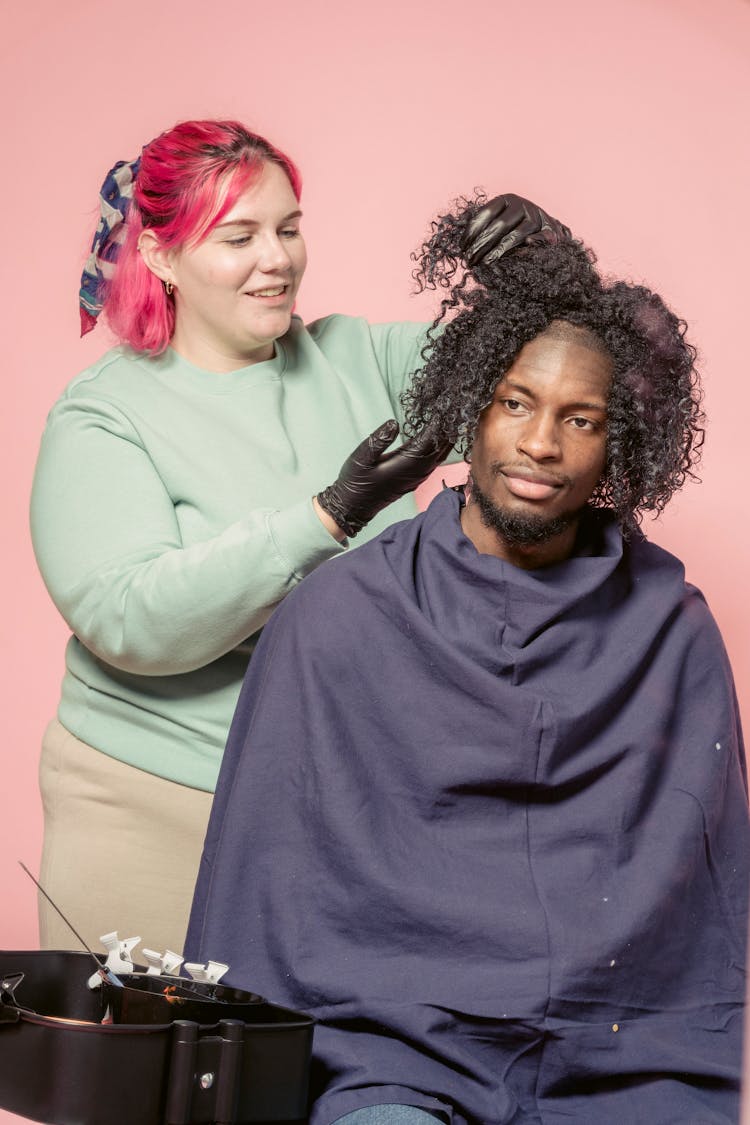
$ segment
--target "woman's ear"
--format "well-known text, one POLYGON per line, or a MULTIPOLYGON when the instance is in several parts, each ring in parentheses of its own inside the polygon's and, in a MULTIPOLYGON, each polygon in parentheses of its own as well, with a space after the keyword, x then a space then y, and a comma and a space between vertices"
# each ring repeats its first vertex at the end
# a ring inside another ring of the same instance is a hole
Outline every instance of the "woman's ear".
POLYGON ((159 279, 164 282, 174 282, 172 270, 172 251, 162 245, 156 233, 150 229, 146 229, 141 232, 138 241, 138 249, 147 268, 159 279))

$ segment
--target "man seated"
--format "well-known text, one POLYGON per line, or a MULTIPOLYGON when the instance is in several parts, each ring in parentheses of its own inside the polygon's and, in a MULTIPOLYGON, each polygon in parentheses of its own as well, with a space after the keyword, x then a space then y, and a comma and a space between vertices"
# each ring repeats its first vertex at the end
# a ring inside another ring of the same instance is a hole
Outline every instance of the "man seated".
POLYGON ((737 1121, 749 841, 744 759, 731 673, 719 633, 699 591, 685 583, 682 564, 638 531, 641 512, 659 512, 691 473, 702 439, 700 393, 684 325, 646 288, 601 280, 590 254, 573 238, 520 249, 467 275, 459 265, 465 232, 479 205, 470 203, 437 223, 420 260, 422 283, 448 289, 431 351, 406 400, 414 432, 429 424, 464 450, 471 469, 465 489, 443 489, 425 513, 313 573, 283 603, 266 628, 243 688, 220 778, 192 914, 187 955, 227 961, 231 982, 315 1015, 312 1125, 375 1123, 693 1125, 737 1121))

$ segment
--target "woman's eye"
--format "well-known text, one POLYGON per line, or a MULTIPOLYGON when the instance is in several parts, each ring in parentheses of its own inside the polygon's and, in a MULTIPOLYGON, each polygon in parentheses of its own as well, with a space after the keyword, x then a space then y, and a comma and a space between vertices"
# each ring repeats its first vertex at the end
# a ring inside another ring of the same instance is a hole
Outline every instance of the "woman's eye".
POLYGON ((289 228, 281 231, 280 236, 285 239, 293 239, 299 236, 301 232, 298 228, 289 228))
POLYGON ((522 405, 519 401, 514 399, 507 398, 502 400, 501 400, 504 406, 511 412, 517 412, 522 409, 522 405))
POLYGON ((571 419, 571 421, 574 427, 581 430, 592 429, 596 428, 596 423, 590 419, 583 417, 575 417, 571 419))
POLYGON ((240 247, 244 246, 249 243, 250 239, 250 235, 245 235, 241 236, 238 236, 234 238, 228 239, 227 242, 230 246, 236 247, 240 247))

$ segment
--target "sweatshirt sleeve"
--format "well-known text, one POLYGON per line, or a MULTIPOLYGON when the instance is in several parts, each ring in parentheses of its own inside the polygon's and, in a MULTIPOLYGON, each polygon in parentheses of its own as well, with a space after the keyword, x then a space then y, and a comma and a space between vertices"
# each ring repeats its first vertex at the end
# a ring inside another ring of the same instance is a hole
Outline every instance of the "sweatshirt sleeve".
MULTIPOLYGON (((410 385, 412 377, 424 364, 423 350, 428 342, 429 324, 413 322, 395 322, 370 326, 371 338, 381 371, 387 384, 394 415, 402 428, 404 423, 404 410, 401 400, 402 395, 410 385)), ((463 455, 453 449, 447 456, 444 463, 453 464, 463 462, 463 455)), ((437 328, 435 338, 439 336, 441 329, 437 328)))
POLYGON ((32 539, 41 573, 55 604, 78 639, 99 658, 120 670, 145 675, 166 675, 191 671, 216 660, 265 624, 276 604, 316 566, 345 549, 330 536, 315 514, 309 495, 283 509, 250 506, 246 515, 206 540, 183 546, 175 504, 132 424, 118 408, 106 402, 68 401, 54 412, 44 434, 32 493, 31 516, 32 539))
POLYGON ((401 425, 404 419, 403 407, 400 401, 401 396, 408 386, 415 371, 423 365, 421 352, 426 342, 427 324, 414 322, 395 322, 371 325, 370 333, 378 364, 385 380, 395 416, 401 425))

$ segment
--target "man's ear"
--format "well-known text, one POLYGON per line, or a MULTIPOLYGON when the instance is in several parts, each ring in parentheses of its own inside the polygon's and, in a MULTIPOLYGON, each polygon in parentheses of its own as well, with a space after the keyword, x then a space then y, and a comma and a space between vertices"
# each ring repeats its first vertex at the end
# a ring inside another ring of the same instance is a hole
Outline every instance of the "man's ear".
POLYGON ((145 265, 157 278, 164 282, 174 282, 172 267, 173 252, 162 245, 156 233, 150 229, 146 229, 139 235, 138 248, 145 265))

